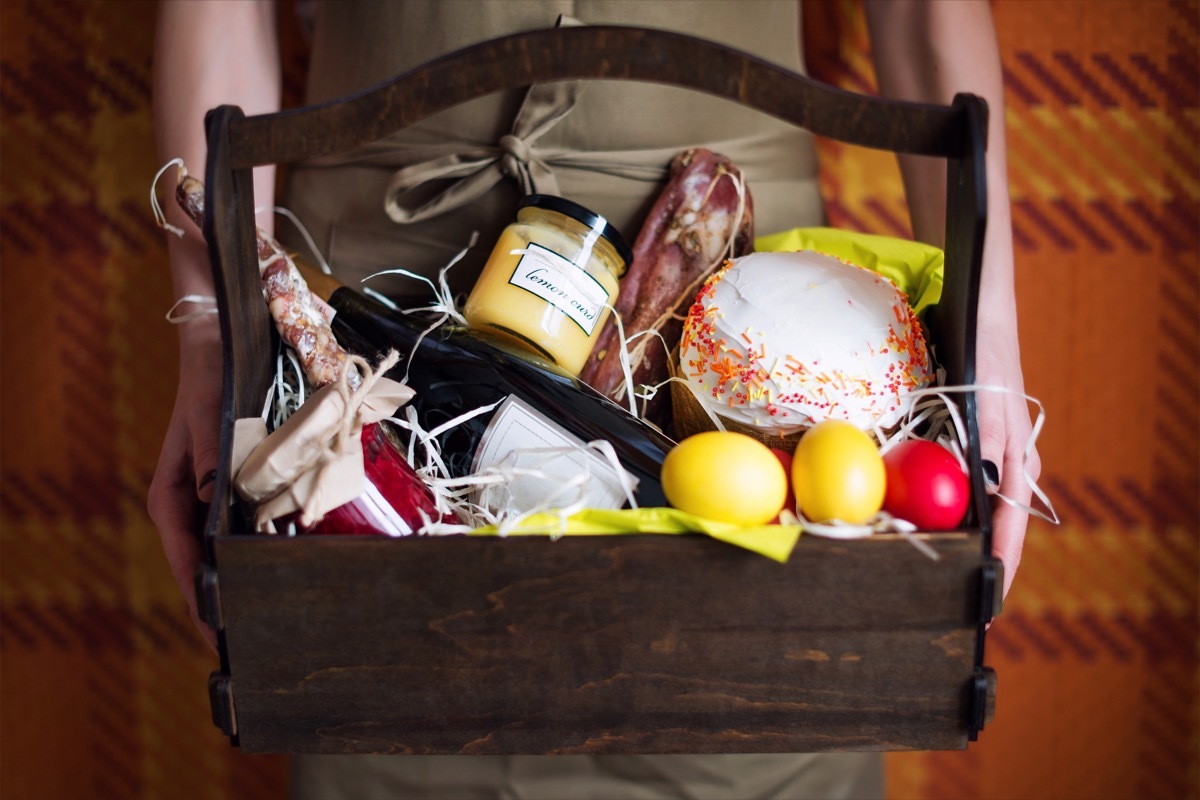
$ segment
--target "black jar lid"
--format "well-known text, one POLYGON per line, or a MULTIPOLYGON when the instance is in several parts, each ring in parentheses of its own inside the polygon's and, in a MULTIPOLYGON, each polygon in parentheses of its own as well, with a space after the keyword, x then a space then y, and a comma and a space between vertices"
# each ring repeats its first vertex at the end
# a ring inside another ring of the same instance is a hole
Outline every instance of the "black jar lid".
POLYGON ((625 270, 629 267, 633 259, 633 252, 619 232, 606 218, 570 200, 557 196, 541 194, 531 194, 524 197, 518 206, 518 210, 531 207, 553 211, 569 217, 590 228, 598 230, 599 234, 611 244, 624 262, 625 270))

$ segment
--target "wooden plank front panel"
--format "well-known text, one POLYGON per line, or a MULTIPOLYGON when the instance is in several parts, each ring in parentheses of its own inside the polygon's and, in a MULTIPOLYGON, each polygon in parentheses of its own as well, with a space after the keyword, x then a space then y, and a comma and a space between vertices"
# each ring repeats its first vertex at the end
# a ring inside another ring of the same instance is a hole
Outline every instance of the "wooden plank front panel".
POLYGON ((966 747, 966 689, 972 670, 976 631, 969 606, 980 562, 977 536, 945 535, 931 540, 943 558, 935 563, 895 536, 846 543, 804 537, 787 566, 696 536, 480 539, 473 537, 429 539, 222 537, 217 540, 220 586, 240 743, 245 752, 460 753, 772 752, 871 749, 956 749, 966 747))

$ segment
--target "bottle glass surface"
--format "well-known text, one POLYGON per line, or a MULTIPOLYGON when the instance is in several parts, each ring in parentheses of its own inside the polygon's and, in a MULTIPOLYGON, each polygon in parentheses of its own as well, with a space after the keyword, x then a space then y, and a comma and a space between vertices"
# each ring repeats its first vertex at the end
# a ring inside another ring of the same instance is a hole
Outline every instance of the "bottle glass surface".
MULTIPOLYGON (((583 447, 588 441, 609 441, 625 471, 636 480, 635 498, 640 506, 666 506, 660 480, 661 463, 674 443, 652 427, 565 372, 545 369, 515 356, 465 328, 441 325, 416 343, 431 321, 397 312, 344 286, 331 294, 330 303, 337 313, 333 321, 334 333, 347 349, 369 358, 390 347, 402 352, 401 360, 388 377, 407 381, 417 394, 399 413, 403 417, 411 407, 426 432, 487 406, 488 410, 438 433, 440 455, 452 477, 466 476, 511 457, 513 451, 562 446, 565 442, 580 448, 575 469, 582 469, 597 480, 589 481, 588 507, 618 508, 628 504, 608 462, 583 447)), ((547 486, 506 487, 527 498, 546 499, 538 493, 551 492, 562 485, 558 482, 547 486)), ((544 465, 547 472, 561 470, 569 477, 571 467, 560 462, 544 465)), ((523 451, 519 459, 533 456, 523 451)), ((573 498, 564 497, 563 506, 573 498)))

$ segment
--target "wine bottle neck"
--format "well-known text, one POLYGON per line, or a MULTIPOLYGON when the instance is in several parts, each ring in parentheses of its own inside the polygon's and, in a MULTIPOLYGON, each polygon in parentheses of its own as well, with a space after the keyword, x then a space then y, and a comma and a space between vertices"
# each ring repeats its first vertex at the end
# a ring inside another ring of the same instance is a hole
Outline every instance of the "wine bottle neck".
POLYGON ((404 364, 410 358, 424 329, 418 321, 409 319, 405 315, 391 313, 386 306, 346 286, 339 286, 325 299, 335 313, 332 323, 333 332, 339 343, 349 351, 368 358, 376 357, 390 347, 400 351, 404 364))
POLYGON ((348 288, 333 276, 326 274, 299 256, 293 256, 293 262, 307 285, 310 292, 328 302, 331 297, 339 288, 348 288))

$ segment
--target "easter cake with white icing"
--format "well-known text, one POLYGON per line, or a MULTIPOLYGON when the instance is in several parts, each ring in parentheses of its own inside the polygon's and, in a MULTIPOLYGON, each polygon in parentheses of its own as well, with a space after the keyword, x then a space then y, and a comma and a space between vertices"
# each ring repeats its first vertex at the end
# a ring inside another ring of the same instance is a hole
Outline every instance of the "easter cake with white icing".
POLYGON ((845 420, 864 430, 892 428, 909 412, 912 391, 928 386, 934 379, 921 325, 903 293, 877 273, 811 250, 785 253, 756 253, 729 261, 706 281, 689 311, 680 343, 678 371, 698 400, 723 419, 786 437, 826 419, 845 420))

